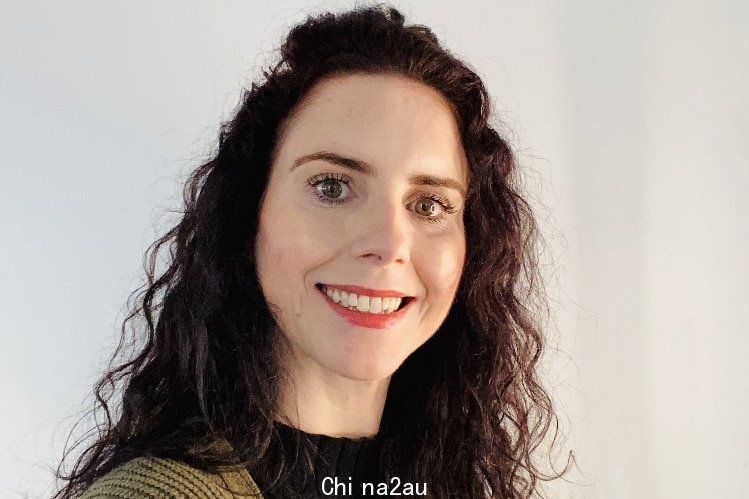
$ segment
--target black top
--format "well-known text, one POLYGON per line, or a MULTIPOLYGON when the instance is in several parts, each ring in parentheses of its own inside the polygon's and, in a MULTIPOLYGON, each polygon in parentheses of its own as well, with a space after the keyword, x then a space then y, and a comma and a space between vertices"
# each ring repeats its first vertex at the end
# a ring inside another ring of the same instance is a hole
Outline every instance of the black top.
MULTIPOLYGON (((367 482, 376 484, 381 481, 378 471, 379 449, 377 438, 359 438, 355 439, 312 434, 278 423, 277 428, 281 437, 281 447, 285 463, 295 463, 304 462, 304 452, 297 454, 297 440, 311 450, 313 473, 305 473, 306 466, 297 464, 292 467, 288 485, 303 498, 349 497, 353 498, 362 497, 362 484, 367 482)), ((285 493, 273 491, 278 487, 269 488, 274 478, 273 474, 278 470, 257 468, 249 471, 267 499, 287 498, 285 493)))

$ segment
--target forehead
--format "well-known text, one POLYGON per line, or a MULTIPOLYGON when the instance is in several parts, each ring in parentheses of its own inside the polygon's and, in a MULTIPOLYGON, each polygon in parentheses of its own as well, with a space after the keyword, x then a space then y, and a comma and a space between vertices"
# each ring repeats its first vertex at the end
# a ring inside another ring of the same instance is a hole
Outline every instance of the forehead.
POLYGON ((355 74, 333 77, 315 85, 296 108, 283 128, 276 146, 278 158, 301 155, 320 150, 331 151, 358 158, 376 166, 399 165, 417 168, 425 166, 462 178, 467 174, 467 166, 458 127, 448 101, 435 89, 406 77, 388 74, 355 74))

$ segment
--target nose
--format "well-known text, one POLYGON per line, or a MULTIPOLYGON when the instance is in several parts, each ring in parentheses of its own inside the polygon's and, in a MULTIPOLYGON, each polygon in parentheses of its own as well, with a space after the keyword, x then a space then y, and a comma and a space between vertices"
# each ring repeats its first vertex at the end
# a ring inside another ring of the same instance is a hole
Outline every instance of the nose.
POLYGON ((409 261, 410 257, 412 239, 410 222, 405 207, 396 203, 390 203, 386 206, 381 204, 363 212, 361 217, 354 217, 353 223, 356 224, 355 236, 352 241, 351 246, 352 253, 355 258, 366 260, 378 265, 387 265, 393 263, 403 264, 409 261))

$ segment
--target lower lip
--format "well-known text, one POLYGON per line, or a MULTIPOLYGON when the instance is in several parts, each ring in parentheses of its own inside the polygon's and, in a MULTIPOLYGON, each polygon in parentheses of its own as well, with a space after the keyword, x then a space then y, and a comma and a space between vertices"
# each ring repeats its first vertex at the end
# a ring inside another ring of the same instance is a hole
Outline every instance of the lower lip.
POLYGON ((415 300, 411 299, 407 304, 397 311, 386 314, 377 314, 367 313, 349 309, 335 302, 322 290, 318 289, 326 303, 338 314, 351 324, 357 326, 375 329, 382 329, 392 327, 406 315, 415 300))

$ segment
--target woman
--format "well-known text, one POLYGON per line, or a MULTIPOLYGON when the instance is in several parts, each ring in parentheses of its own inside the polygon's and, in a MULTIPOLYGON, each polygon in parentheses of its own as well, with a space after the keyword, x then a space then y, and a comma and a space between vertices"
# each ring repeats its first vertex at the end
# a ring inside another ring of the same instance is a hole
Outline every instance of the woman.
POLYGON ((538 479, 546 479, 530 456, 556 420, 548 396, 535 377, 543 339, 530 304, 537 281, 533 247, 535 225, 530 209, 517 192, 518 173, 509 147, 488 124, 490 103, 481 79, 442 47, 427 27, 405 26, 402 15, 395 9, 375 7, 309 19, 291 31, 281 50, 281 60, 244 97, 236 116, 222 128, 216 158, 194 171, 185 192, 186 210, 181 222, 150 248, 149 283, 126 322, 144 317, 146 342, 133 358, 107 372, 96 388, 106 418, 96 439, 79 458, 56 497, 243 497, 311 497, 401 494, 435 497, 529 497, 538 491, 538 479), (169 268, 156 276, 157 253, 169 247, 169 268), (110 401, 114 387, 123 386, 121 406, 110 401))

